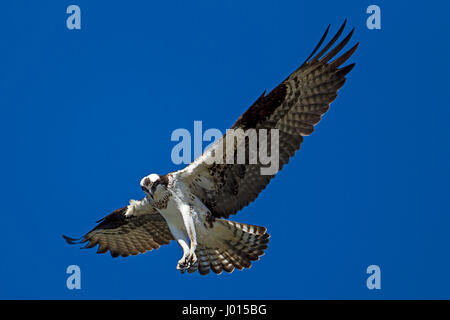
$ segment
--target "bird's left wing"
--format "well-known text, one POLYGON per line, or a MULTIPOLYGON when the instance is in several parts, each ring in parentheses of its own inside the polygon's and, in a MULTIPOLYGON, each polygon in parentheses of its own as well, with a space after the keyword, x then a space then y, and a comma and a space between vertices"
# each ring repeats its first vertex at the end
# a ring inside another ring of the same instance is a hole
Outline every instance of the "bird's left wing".
MULTIPOLYGON (((285 80, 268 94, 263 94, 237 121, 231 129, 251 130, 267 129, 268 150, 272 136, 269 130, 277 128, 279 133, 278 147, 279 171, 284 166, 300 147, 304 137, 314 132, 314 127, 321 119, 322 115, 328 111, 329 105, 337 96, 337 92, 343 85, 346 80, 345 76, 352 70, 354 63, 341 67, 357 48, 357 44, 347 51, 337 56, 348 42, 353 34, 353 30, 340 42, 333 47, 345 28, 345 21, 334 37, 318 52, 328 32, 329 27, 314 50, 304 63, 285 80)), ((248 139, 241 140, 240 145, 236 141, 230 149, 226 146, 228 133, 211 147, 205 153, 184 169, 177 172, 178 177, 191 187, 192 192, 201 199, 215 217, 228 217, 253 201, 275 175, 276 172, 272 174, 262 174, 261 168, 266 166, 258 159, 257 163, 248 163, 248 153, 244 164, 237 163, 235 151, 245 143, 244 150, 248 150, 248 139), (218 151, 223 155, 222 163, 213 162, 209 161, 215 157, 218 151), (235 158, 235 164, 231 164, 226 160, 228 149, 235 158)))
POLYGON ((126 216, 127 206, 116 210, 99 221, 97 226, 81 238, 75 239, 65 236, 63 236, 69 244, 87 243, 83 248, 91 248, 99 244, 97 253, 105 253, 109 250, 112 257, 135 255, 159 248, 161 245, 168 244, 173 237, 164 218, 155 210, 147 214, 126 216))

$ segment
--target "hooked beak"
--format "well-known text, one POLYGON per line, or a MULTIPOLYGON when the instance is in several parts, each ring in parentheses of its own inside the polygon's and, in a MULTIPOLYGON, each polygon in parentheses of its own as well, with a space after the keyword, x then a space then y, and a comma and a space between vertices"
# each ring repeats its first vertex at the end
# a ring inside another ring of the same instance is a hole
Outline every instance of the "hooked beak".
POLYGON ((143 186, 141 188, 147 196, 148 196, 153 199, 153 194, 152 190, 149 190, 143 186))

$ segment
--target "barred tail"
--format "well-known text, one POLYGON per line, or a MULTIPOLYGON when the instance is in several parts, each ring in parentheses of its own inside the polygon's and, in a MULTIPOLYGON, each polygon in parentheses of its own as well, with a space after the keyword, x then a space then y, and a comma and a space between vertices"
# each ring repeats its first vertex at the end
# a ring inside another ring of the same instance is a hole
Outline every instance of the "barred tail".
POLYGON ((198 261, 196 265, 188 271, 194 273, 197 269, 203 275, 208 274, 210 270, 219 275, 223 270, 229 273, 236 268, 240 270, 251 267, 251 261, 259 260, 259 257, 264 254, 264 250, 268 247, 269 235, 264 227, 257 226, 220 219, 216 219, 211 230, 214 234, 220 238, 216 245, 199 243, 196 250, 196 254, 198 261))

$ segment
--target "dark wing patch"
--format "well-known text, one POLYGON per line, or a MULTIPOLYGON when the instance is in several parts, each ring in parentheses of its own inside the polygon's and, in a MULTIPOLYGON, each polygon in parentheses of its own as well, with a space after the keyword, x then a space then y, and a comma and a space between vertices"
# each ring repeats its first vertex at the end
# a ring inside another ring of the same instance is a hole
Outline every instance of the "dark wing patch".
POLYGON ((164 218, 158 213, 146 214, 138 216, 126 217, 125 214, 128 207, 124 207, 117 210, 100 220, 98 225, 84 236, 78 239, 75 239, 62 235, 68 244, 74 244, 87 243, 83 248, 91 248, 98 245, 97 253, 105 253, 109 250, 112 257, 135 255, 158 248, 162 245, 167 244, 174 239, 164 218))
MULTIPOLYGON (((341 35, 345 26, 346 20, 333 38, 316 54, 326 39, 330 26, 326 31, 313 51, 303 64, 279 85, 268 94, 261 95, 249 109, 237 120, 231 129, 279 129, 279 170, 284 166, 300 147, 304 136, 310 135, 314 131, 314 127, 321 119, 322 115, 328 111, 330 103, 337 97, 338 90, 342 87, 346 80, 345 76, 351 71, 355 63, 340 67, 354 53, 359 43, 332 61, 349 41, 353 34, 353 30, 340 42, 333 49, 333 46, 341 35)), ((255 164, 208 164, 200 157, 190 165, 185 172, 189 173, 187 177, 194 192, 208 207, 215 217, 226 217, 235 213, 256 199, 259 194, 267 185, 274 175, 261 175, 261 168, 266 167, 259 163, 255 164), (215 186, 214 190, 206 190, 200 187, 197 179, 198 175, 206 176, 215 186)), ((248 144, 248 138, 243 143, 248 144)), ((226 140, 225 135, 221 141, 226 140)))
POLYGON ((263 119, 267 119, 284 100, 286 96, 286 86, 282 83, 274 89, 266 96, 264 92, 252 105, 237 121, 232 127, 232 129, 240 128, 244 130, 254 128, 256 128, 257 124, 263 119))

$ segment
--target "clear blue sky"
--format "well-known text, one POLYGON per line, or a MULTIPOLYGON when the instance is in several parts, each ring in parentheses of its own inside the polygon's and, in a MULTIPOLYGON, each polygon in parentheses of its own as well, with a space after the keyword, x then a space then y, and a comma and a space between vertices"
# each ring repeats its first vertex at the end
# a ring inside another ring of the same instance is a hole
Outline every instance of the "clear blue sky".
POLYGON ((1 169, 2 236, 0 262, 0 298, 75 299, 241 299, 450 298, 450 233, 450 182, 448 58, 449 5, 445 2, 389 1, 175 1, 157 4, 146 1, 30 1, 4 1, 0 6, 0 51, 1 169), (330 22, 334 32, 346 17, 356 29, 353 42, 362 42, 352 60, 358 64, 314 134, 306 139, 300 151, 253 204, 232 219, 267 227, 272 238, 266 255, 249 270, 216 276, 180 275, 175 268, 182 251, 176 243, 136 257, 114 259, 66 244, 60 235, 80 236, 93 227, 95 220, 143 195, 138 181, 150 172, 165 173, 182 168, 171 163, 171 132, 178 128, 193 129, 194 120, 203 120, 203 127, 224 130, 265 90, 275 86, 305 60, 330 22), (372 3, 381 6, 382 30, 366 29, 366 7, 372 3), (81 7, 82 30, 66 29, 66 7, 72 3, 81 7), (81 291, 66 289, 66 266, 77 264, 82 272, 81 291), (381 291, 366 289, 366 268, 373 263, 381 267, 381 291))

